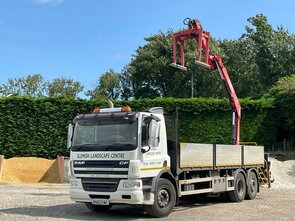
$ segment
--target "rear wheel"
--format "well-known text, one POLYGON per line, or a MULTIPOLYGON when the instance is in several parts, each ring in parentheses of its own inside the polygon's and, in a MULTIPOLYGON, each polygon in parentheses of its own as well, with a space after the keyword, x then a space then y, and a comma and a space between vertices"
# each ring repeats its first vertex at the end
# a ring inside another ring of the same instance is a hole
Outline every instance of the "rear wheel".
POLYGON ((246 193, 246 183, 244 175, 241 172, 237 174, 235 181, 235 187, 233 191, 228 192, 228 196, 230 201, 235 202, 240 202, 244 200, 246 193))
POLYGON ((88 202, 84 204, 86 205, 86 206, 89 210, 97 212, 105 212, 109 210, 112 206, 113 205, 94 205, 91 203, 88 202))
POLYGON ((162 217, 168 216, 172 211, 175 205, 176 201, 176 193, 175 189, 173 185, 169 180, 164 179, 160 178, 162 179, 159 179, 156 191, 154 195, 154 203, 153 205, 145 206, 145 210, 148 214, 148 215, 159 218, 162 217))
POLYGON ((247 191, 246 198, 251 200, 256 198, 256 197, 258 190, 258 182, 256 174, 255 174, 252 170, 249 174, 247 182, 247 191))

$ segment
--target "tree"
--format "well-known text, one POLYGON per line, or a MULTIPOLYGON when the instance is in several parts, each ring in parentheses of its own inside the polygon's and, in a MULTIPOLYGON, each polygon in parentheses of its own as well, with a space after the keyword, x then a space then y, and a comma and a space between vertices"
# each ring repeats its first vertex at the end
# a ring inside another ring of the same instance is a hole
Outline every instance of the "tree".
POLYGON ((246 31, 245 38, 252 40, 255 47, 254 50, 255 61, 258 67, 259 73, 259 79, 262 87, 262 91, 264 92, 270 89, 277 82, 279 78, 295 73, 295 36, 290 34, 281 26, 274 30, 268 22, 266 16, 259 14, 254 17, 249 18, 248 21, 253 27, 253 28, 246 26, 246 31))
MULTIPOLYGON (((191 97, 191 86, 192 74, 194 80, 193 84, 195 84, 194 90, 194 94, 197 98, 201 96, 206 97, 210 96, 219 97, 224 95, 222 85, 218 79, 218 75, 202 68, 195 64, 195 53, 196 45, 195 41, 190 41, 185 44, 186 56, 186 64, 188 68, 188 72, 181 71, 170 66, 172 59, 172 31, 168 31, 167 33, 160 32, 145 39, 148 44, 138 48, 130 63, 125 68, 123 72, 129 81, 128 88, 131 84, 131 89, 128 90, 132 92, 135 99, 143 98, 168 97, 191 97)), ((211 44, 212 48, 218 51, 218 46, 216 41, 212 39, 211 44)), ((125 89, 124 84, 122 89, 125 89)))
POLYGON ((235 40, 224 40, 220 41, 220 46, 222 49, 223 54, 222 58, 224 62, 233 84, 238 97, 243 97, 256 96, 260 94, 262 86, 261 86, 258 66, 255 60, 255 52, 254 54, 255 47, 252 40, 248 38, 242 38, 235 40))
POLYGON ((279 130, 278 139, 282 140, 285 138, 290 138, 294 140, 295 140, 295 74, 292 74, 292 75, 280 78, 276 84, 270 91, 270 93, 266 96, 272 96, 270 97, 275 98, 275 104, 278 109, 277 125, 278 125, 279 130))
POLYGON ((134 92, 133 92, 131 76, 130 72, 128 72, 126 67, 125 67, 120 75, 120 96, 122 100, 128 100, 132 98, 134 98, 134 92))
POLYGON ((278 82, 277 82, 275 87, 273 87, 273 90, 276 90, 287 93, 291 93, 295 94, 295 74, 292 75, 288 76, 287 76, 279 79, 278 82))
POLYGON ((92 90, 88 90, 86 93, 86 95, 91 97, 91 99, 96 99, 105 97, 113 99, 115 99, 119 98, 120 94, 120 75, 117 73, 113 71, 115 70, 110 69, 110 70, 104 73, 99 79, 99 81, 96 87, 92 90))
POLYGON ((283 27, 278 27, 277 30, 273 29, 271 25, 267 22, 267 18, 263 14, 259 14, 254 17, 249 18, 248 21, 252 27, 246 26, 245 31, 241 38, 234 40, 221 40, 219 45, 222 50, 222 57, 227 68, 236 91, 239 97, 260 97, 270 89, 276 83, 279 78, 289 75, 295 71, 295 40, 294 35, 290 35, 283 27))
MULTIPOLYGON (((250 26, 246 26, 245 31, 241 38, 234 40, 216 40, 211 37, 210 45, 211 51, 216 54, 220 54, 227 69, 232 82, 239 97, 260 97, 272 87, 276 83, 279 78, 295 73, 295 36, 290 34, 282 26, 274 30, 264 15, 260 14, 248 19, 250 26)), ((122 90, 127 89, 127 91, 132 92, 134 98, 177 97, 190 97, 191 93, 191 85, 195 85, 193 93, 195 97, 224 97, 223 85, 220 81, 218 74, 205 70, 194 63, 196 46, 195 41, 186 41, 185 46, 185 60, 189 71, 185 72, 169 67, 172 60, 172 30, 166 33, 160 32, 145 39, 147 43, 143 47, 139 47, 129 64, 124 69, 122 82, 127 83, 122 85, 122 90)))
POLYGON ((70 97, 74 97, 74 98, 78 96, 78 93, 82 92, 84 87, 79 81, 74 81, 74 80, 70 78, 66 78, 62 77, 63 78, 56 78, 51 81, 53 82, 47 82, 46 84, 46 88, 47 94, 49 97, 64 96, 70 97))
POLYGON ((29 75, 25 77, 20 78, 8 79, 8 81, 6 84, 2 84, 0 87, 0 93, 5 96, 10 95, 8 94, 13 94, 21 96, 39 97, 44 95, 45 85, 42 75, 38 74, 32 74, 34 75, 29 75))

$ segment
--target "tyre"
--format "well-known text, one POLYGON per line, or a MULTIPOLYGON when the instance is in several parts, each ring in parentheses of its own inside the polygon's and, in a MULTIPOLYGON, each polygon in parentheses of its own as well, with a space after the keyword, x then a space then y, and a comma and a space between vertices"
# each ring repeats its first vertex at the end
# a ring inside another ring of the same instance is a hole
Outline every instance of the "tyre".
POLYGON ((256 172, 251 171, 249 174, 247 181, 247 190, 246 199, 250 199, 251 200, 255 199, 258 191, 258 182, 257 177, 255 173, 256 172))
POLYGON ((246 183, 244 175, 241 172, 237 174, 235 181, 235 187, 233 191, 228 192, 228 196, 230 201, 235 202, 240 202, 244 200, 246 193, 246 183))
POLYGON ((86 204, 85 202, 86 207, 90 210, 96 212, 105 212, 109 210, 112 206, 113 205, 94 205, 91 203, 87 202, 86 204))
POLYGON ((144 208, 148 215, 159 218, 162 217, 168 216, 172 211, 175 205, 176 201, 176 192, 174 187, 172 183, 168 180, 160 178, 154 195, 154 203, 153 205, 149 205, 144 208))

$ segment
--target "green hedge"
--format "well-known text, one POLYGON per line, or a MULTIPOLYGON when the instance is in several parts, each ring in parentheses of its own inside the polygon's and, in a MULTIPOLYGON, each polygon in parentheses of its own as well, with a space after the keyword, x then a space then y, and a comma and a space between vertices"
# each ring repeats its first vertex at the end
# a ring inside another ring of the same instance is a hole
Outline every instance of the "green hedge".
MULTIPOLYGON (((161 106, 167 111, 172 111, 175 107, 179 107, 179 123, 180 141, 187 142, 210 143, 231 143, 231 127, 232 115, 229 103, 227 99, 197 98, 191 99, 158 98, 150 100, 149 99, 126 102, 122 103, 129 105, 135 109, 140 110, 154 106, 161 106)), ((273 99, 263 99, 257 100, 241 99, 242 112, 241 127, 241 141, 252 141, 262 145, 271 146, 275 139, 277 134, 276 121, 277 123, 277 109, 275 108, 273 99)))
POLYGON ((67 125, 71 119, 78 113, 86 112, 89 108, 87 102, 80 100, 69 100, 45 98, 43 99, 35 99, 23 97, 17 97, 13 98, 2 98, 0 102, 0 153, 8 157, 15 156, 31 156, 54 157, 67 154, 67 151, 65 147, 67 132, 67 125))
POLYGON ((278 122, 279 136, 280 141, 284 138, 290 138, 294 140, 295 142, 295 93, 285 92, 281 92, 275 95, 275 104, 279 113, 278 122))
MULTIPOLYGON (((68 150, 66 148, 67 126, 70 121, 79 113, 89 113, 94 106, 106 107, 108 103, 101 101, 93 101, 78 99, 79 100, 60 98, 38 98, 16 97, 0 98, 0 153, 6 155, 6 157, 19 156, 37 156, 51 158, 61 155, 69 155, 68 150)), ((204 98, 192 99, 156 98, 158 99, 150 99, 130 101, 120 101, 115 102, 115 106, 119 106, 128 104, 135 110, 143 110, 150 107, 157 106, 162 106, 166 111, 170 111, 177 107, 179 108, 180 128, 180 140, 187 142, 214 143, 229 143, 231 135, 231 113, 229 104, 226 99, 204 99, 204 98)), ((273 99, 249 100, 241 100, 242 110, 241 141, 255 141, 268 147, 273 143, 277 135, 277 126, 278 112, 273 99)))

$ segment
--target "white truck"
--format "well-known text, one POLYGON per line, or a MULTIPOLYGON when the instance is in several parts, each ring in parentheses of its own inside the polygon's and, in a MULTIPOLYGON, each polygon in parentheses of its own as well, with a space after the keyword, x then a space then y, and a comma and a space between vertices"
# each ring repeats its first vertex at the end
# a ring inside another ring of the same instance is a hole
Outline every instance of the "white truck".
POLYGON ((184 65, 184 40, 196 39, 198 47, 196 63, 213 70, 218 70, 228 95, 233 115, 232 126, 232 145, 184 143, 179 142, 177 130, 178 120, 177 108, 173 114, 167 115, 161 107, 154 107, 142 112, 133 112, 130 107, 97 109, 93 113, 78 115, 69 126, 68 137, 68 146, 71 150, 70 155, 70 170, 71 174, 70 187, 70 197, 76 202, 84 202, 90 210, 99 211, 106 211, 114 204, 122 204, 143 205, 148 214, 155 217, 163 217, 169 215, 172 210, 182 196, 200 194, 216 194, 235 202, 243 201, 245 197, 249 199, 254 199, 259 191, 259 181, 267 181, 269 165, 265 165, 263 146, 250 146, 240 145, 239 137, 240 131, 241 107, 227 72, 219 56, 210 53, 209 46, 209 32, 203 31, 199 21, 186 18, 185 22, 188 26, 189 30, 183 30, 173 35, 173 62, 171 66, 184 70, 188 70, 184 65), (180 54, 180 64, 177 63, 177 54, 180 54), (180 53, 177 53, 178 44, 180 44, 180 53))
POLYGON ((182 196, 207 193, 219 194, 223 197, 227 196, 231 201, 238 202, 245 198, 254 199, 259 189, 258 167, 264 167, 264 148, 260 146, 226 145, 208 144, 179 143, 177 133, 177 111, 171 115, 166 115, 161 107, 155 107, 142 112, 134 112, 128 107, 120 108, 107 108, 88 114, 78 115, 69 126, 68 139, 68 146, 71 150, 70 155, 70 197, 77 202, 84 202, 89 209, 95 211, 106 211, 114 204, 122 204, 143 205, 148 214, 155 217, 167 216, 182 196))

